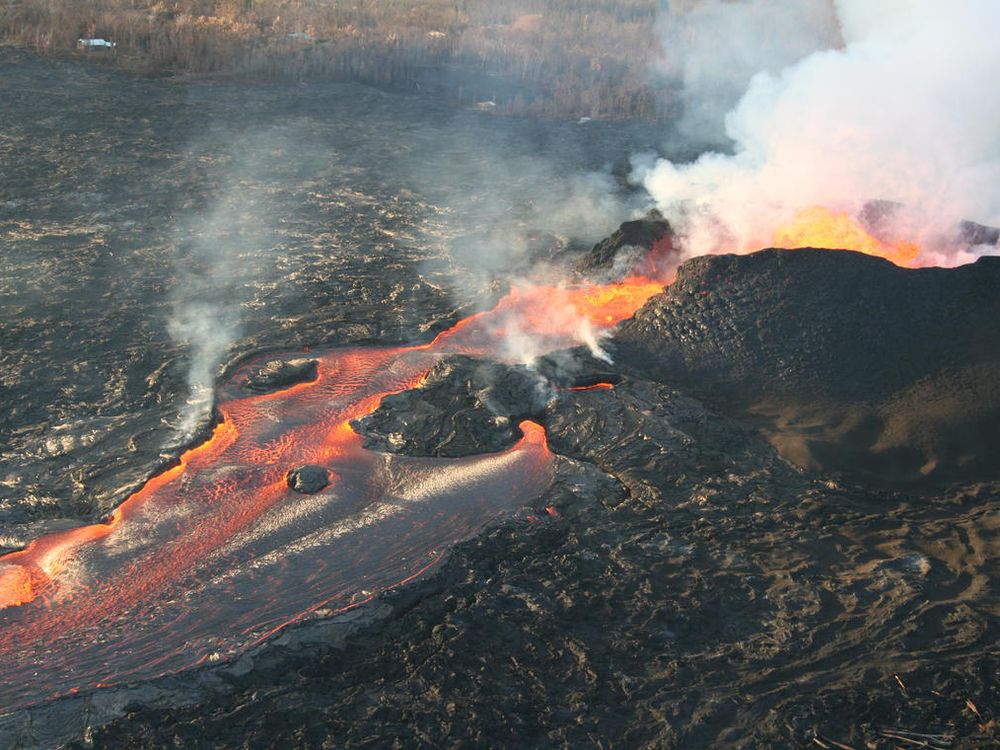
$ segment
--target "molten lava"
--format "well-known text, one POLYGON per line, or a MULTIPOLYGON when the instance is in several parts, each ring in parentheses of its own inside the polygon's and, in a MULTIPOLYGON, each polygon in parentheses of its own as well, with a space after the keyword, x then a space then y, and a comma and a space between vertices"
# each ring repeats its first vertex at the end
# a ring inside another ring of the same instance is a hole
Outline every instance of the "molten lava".
POLYGON ((566 388, 567 391, 576 392, 594 391, 605 390, 611 390, 615 388, 614 384, 608 383, 601 382, 590 385, 580 386, 575 386, 566 388))
POLYGON ((870 234, 845 212, 837 212, 818 206, 800 210, 789 223, 776 230, 773 237, 774 247, 801 248, 806 247, 832 249, 847 249, 885 258, 900 266, 911 266, 916 264, 920 251, 919 246, 911 242, 901 240, 890 243, 884 242, 870 234))
POLYGON ((0 713, 85 688, 159 675, 234 655, 290 623, 317 612, 327 614, 352 607, 417 576, 436 563, 448 546, 472 535, 498 515, 539 498, 551 480, 551 457, 542 426, 522 422, 523 439, 505 452, 459 459, 410 458, 367 451, 349 423, 377 408, 385 395, 417 386, 440 357, 454 352, 514 361, 554 348, 588 342, 631 314, 663 286, 647 278, 635 277, 607 286, 519 287, 489 312, 470 317, 421 347, 337 348, 318 355, 318 378, 275 393, 248 395, 240 384, 257 361, 244 364, 220 389, 218 409, 223 418, 206 442, 184 453, 177 465, 153 477, 102 523, 48 535, 0 561, 0 713), (304 463, 326 466, 332 483, 317 495, 299 495, 287 487, 286 472, 304 463))
POLYGON ((439 336, 432 346, 446 339, 453 350, 475 353, 485 340, 492 341, 492 357, 511 362, 526 362, 549 351, 582 343, 594 344, 597 335, 634 314, 649 298, 663 290, 664 282, 642 276, 631 276, 617 283, 605 285, 587 283, 575 286, 535 285, 516 286, 490 311, 471 316, 439 336), (472 340, 472 346, 466 349, 463 343, 468 338, 472 340))

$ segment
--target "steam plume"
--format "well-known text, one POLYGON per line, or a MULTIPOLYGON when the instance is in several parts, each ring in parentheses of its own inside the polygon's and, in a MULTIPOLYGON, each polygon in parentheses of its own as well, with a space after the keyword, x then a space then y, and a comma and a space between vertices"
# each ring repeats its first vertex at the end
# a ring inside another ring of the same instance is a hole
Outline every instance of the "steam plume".
MULTIPOLYGON (((952 265, 970 260, 976 254, 954 242, 955 227, 964 219, 995 225, 1000 219, 1000 98, 989 94, 1000 71, 1000 49, 994 33, 1000 25, 1000 5, 990 0, 958 0, 946 3, 935 0, 838 0, 835 8, 845 46, 814 53, 776 74, 765 70, 754 76, 739 103, 725 117, 725 132, 734 144, 732 154, 706 153, 692 164, 675 164, 666 160, 638 162, 636 173, 663 212, 686 234, 688 254, 749 251, 770 244, 772 231, 801 209, 817 205, 856 215, 869 200, 895 201, 901 205, 894 218, 894 235, 917 242, 923 249, 918 263, 952 265)), ((772 3, 792 12, 799 2, 772 3)), ((744 12, 736 2, 727 6, 735 13, 744 12)))
POLYGON ((248 285, 260 280, 261 270, 253 261, 270 243, 271 233, 265 220, 272 208, 260 179, 264 167, 263 157, 272 147, 273 136, 262 134, 255 137, 238 137, 224 169, 216 199, 178 231, 178 253, 175 265, 175 285, 171 291, 172 314, 168 322, 168 330, 173 339, 187 350, 188 365, 187 378, 188 396, 176 428, 179 438, 186 442, 208 420, 213 404, 215 380, 231 346, 241 334, 242 306, 249 296, 248 285))
POLYGON ((799 0, 795 2, 777 2, 773 0, 750 0, 738 3, 710 0, 695 3, 669 0, 666 12, 658 18, 657 27, 664 56, 654 66, 654 73, 664 77, 671 88, 679 86, 680 118, 674 123, 687 148, 728 146, 724 123, 725 114, 737 104, 755 74, 764 71, 774 74, 816 51, 833 47, 839 43, 839 32, 829 0, 799 0))
MULTIPOLYGON (((586 344, 596 357, 607 358, 600 341, 607 335, 578 310, 560 281, 567 271, 557 262, 555 266, 527 237, 533 230, 585 244, 596 242, 629 215, 640 212, 646 198, 625 190, 612 175, 610 165, 584 165, 577 162, 587 143, 582 127, 577 134, 564 132, 567 143, 538 145, 527 139, 485 143, 476 140, 474 149, 441 150, 430 165, 411 163, 404 166, 438 204, 448 206, 444 221, 448 234, 458 238, 450 246, 451 265, 448 285, 458 307, 481 303, 485 291, 496 281, 518 294, 541 283, 551 290, 539 304, 557 329, 574 332, 562 345, 586 344)), ((522 320, 516 312, 492 318, 498 347, 490 356, 509 363, 528 364, 554 347, 551 337, 531 321, 522 320)))

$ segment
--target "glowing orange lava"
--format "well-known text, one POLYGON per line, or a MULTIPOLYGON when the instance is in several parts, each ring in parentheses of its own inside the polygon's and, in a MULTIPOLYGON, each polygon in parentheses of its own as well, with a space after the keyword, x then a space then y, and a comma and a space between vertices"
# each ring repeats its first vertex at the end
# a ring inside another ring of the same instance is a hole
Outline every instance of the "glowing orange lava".
POLYGON ((610 326, 630 317, 652 297, 663 290, 664 283, 645 277, 629 277, 616 284, 606 285, 590 285, 576 289, 571 296, 571 304, 596 325, 610 326))
POLYGON ((665 282, 642 276, 631 276, 620 281, 605 285, 586 283, 570 286, 546 285, 517 286, 490 311, 471 316, 442 334, 429 347, 444 346, 447 351, 472 351, 485 340, 493 341, 492 358, 514 362, 527 361, 553 350, 583 343, 593 343, 595 336, 631 316, 649 299, 663 290, 665 282), (464 345, 467 339, 473 342, 472 348, 464 345))
POLYGON ((846 212, 837 212, 818 206, 800 210, 789 223, 776 230, 773 237, 773 246, 787 248, 801 248, 806 247, 832 249, 846 249, 885 258, 900 266, 911 266, 915 264, 921 250, 916 244, 906 241, 886 243, 871 235, 846 212))
POLYGON ((610 390, 614 389, 614 385, 610 383, 602 383, 604 382, 583 386, 575 386, 567 388, 566 390, 571 391, 578 392, 600 390, 610 390))
POLYGON ((185 452, 175 466, 154 476, 102 523, 47 535, 0 560, 0 713, 79 690, 163 674, 234 655, 284 626, 317 612, 328 614, 351 607, 418 576, 441 559, 443 549, 474 534, 493 518, 538 498, 550 484, 552 460, 541 425, 521 423, 523 439, 505 452, 459 459, 408 458, 365 450, 350 422, 375 410, 386 395, 417 386, 441 357, 454 352, 515 362, 555 348, 585 343, 630 315, 664 285, 638 275, 613 285, 518 287, 492 310, 463 320, 428 344, 409 347, 349 347, 316 353, 318 378, 275 393, 248 395, 242 386, 249 371, 267 357, 242 365, 220 389, 218 408, 222 418, 207 441, 185 452), (301 464, 318 464, 328 469, 331 485, 316 495, 299 495, 287 487, 286 472, 301 464))

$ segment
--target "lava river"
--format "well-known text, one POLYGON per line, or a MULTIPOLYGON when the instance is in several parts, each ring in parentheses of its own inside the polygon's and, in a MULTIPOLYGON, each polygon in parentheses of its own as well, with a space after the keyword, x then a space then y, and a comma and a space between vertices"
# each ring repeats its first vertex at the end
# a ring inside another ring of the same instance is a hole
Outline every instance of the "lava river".
POLYGON ((523 439, 504 452, 459 459, 412 458, 367 451, 349 422, 376 409, 385 395, 416 386, 440 357, 453 352, 516 362, 558 347, 595 342, 601 331, 629 316, 663 285, 636 276, 614 285, 567 288, 532 286, 515 289, 492 310, 466 319, 425 346, 336 348, 314 355, 319 361, 317 379, 275 393, 251 395, 241 386, 253 361, 238 369, 220 389, 218 409, 222 417, 208 441, 186 452, 178 465, 152 478, 102 523, 48 535, 0 561, 0 713, 82 690, 157 676, 235 655, 291 622, 352 607, 423 573, 453 544, 476 533, 494 518, 539 498, 551 481, 552 460, 541 425, 522 423, 523 439), (285 478, 290 468, 307 463, 324 465, 331 474, 331 485, 315 496, 291 492, 285 478))

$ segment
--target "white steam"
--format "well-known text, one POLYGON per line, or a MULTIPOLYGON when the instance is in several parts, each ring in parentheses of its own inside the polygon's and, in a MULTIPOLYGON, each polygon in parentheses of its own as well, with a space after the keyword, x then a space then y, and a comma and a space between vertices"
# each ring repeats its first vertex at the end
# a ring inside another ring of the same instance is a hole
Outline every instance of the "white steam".
POLYGON ((552 352, 581 345, 586 346, 593 358, 612 363, 612 359, 603 346, 603 342, 610 337, 611 329, 606 327, 600 328, 596 326, 570 303, 557 299, 558 300, 547 308, 548 319, 555 333, 545 333, 519 319, 516 315, 501 317, 498 325, 504 333, 498 339, 498 349, 489 353, 492 358, 510 364, 531 365, 535 360, 552 352))
MULTIPOLYGON (((549 325, 541 327, 513 312, 490 317, 496 347, 490 357, 512 364, 527 364, 555 349, 585 344, 596 357, 607 358, 600 341, 608 335, 573 305, 569 290, 557 286, 567 271, 561 260, 553 260, 548 253, 568 241, 589 245, 608 235, 623 220, 642 213, 648 199, 616 181, 608 164, 589 170, 579 163, 580 153, 593 148, 585 130, 562 129, 566 141, 540 146, 529 140, 475 141, 472 149, 450 142, 441 146, 430 162, 416 161, 403 165, 410 177, 440 205, 448 207, 440 219, 450 239, 447 283, 458 307, 479 305, 497 289, 528 289, 537 284, 554 284, 550 294, 538 304, 543 306, 549 325)), ((427 263, 429 275, 437 269, 437 259, 427 263)))
POLYGON ((494 347, 486 353, 492 359, 510 364, 530 365, 537 359, 554 351, 582 345, 587 347, 592 357, 611 363, 610 356, 603 347, 603 343, 610 335, 612 327, 596 325, 575 303, 572 288, 560 284, 545 288, 544 295, 534 292, 536 280, 518 279, 512 282, 512 295, 526 295, 532 303, 527 305, 516 304, 487 318, 487 325, 491 335, 486 339, 494 342, 494 347))
POLYGON ((753 76, 762 71, 776 73, 816 51, 839 45, 839 33, 829 0, 797 0, 793 3, 770 0, 751 0, 736 3, 719 0, 705 0, 696 3, 668 0, 667 11, 658 18, 657 25, 663 56, 654 66, 655 73, 666 78, 672 88, 679 86, 680 117, 674 124, 687 146, 723 146, 728 144, 724 124, 725 116, 740 100, 753 76))
POLYGON ((186 351, 188 395, 175 428, 178 438, 186 443, 209 419, 214 401, 215 382, 232 345, 242 335, 242 308, 251 295, 251 285, 262 281, 259 258, 267 256, 273 239, 269 224, 274 208, 266 189, 266 157, 274 148, 275 137, 268 133, 236 138, 229 151, 220 159, 222 175, 212 201, 200 212, 194 213, 176 232, 175 284, 170 293, 172 312, 167 324, 169 335, 186 351))
POLYGON ((172 318, 168 321, 168 331, 175 340, 189 347, 189 361, 187 377, 188 396, 175 429, 182 441, 189 441, 200 427, 207 422, 213 405, 214 385, 219 368, 232 343, 239 336, 239 324, 231 310, 204 299, 175 301, 172 318))
MULTIPOLYGON (((1000 98, 991 94, 1000 70, 996 29, 1000 28, 1000 5, 993 0, 838 0, 835 6, 845 46, 814 53, 778 73, 763 71, 754 76, 737 106, 725 117, 725 133, 734 142, 733 154, 707 153, 691 164, 675 164, 665 160, 637 164, 636 173, 663 212, 686 236, 688 254, 749 251, 770 244, 772 231, 800 210, 818 205, 855 214, 870 200, 896 201, 901 207, 895 218, 897 236, 918 242, 924 248, 921 263, 953 265, 974 257, 953 242, 956 227, 963 219, 996 226, 1000 219, 1000 98)), ((722 18, 764 4, 794 13, 803 5, 797 0, 769 3, 710 3, 722 18)), ((736 35, 735 45, 753 43, 753 27, 742 34, 727 21, 714 28, 736 35)))

